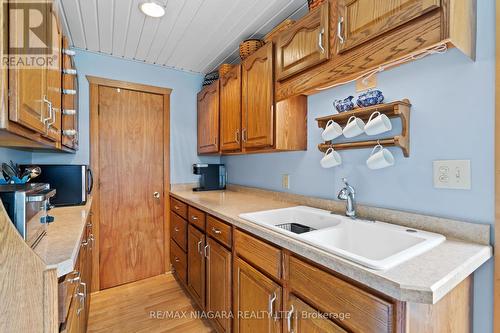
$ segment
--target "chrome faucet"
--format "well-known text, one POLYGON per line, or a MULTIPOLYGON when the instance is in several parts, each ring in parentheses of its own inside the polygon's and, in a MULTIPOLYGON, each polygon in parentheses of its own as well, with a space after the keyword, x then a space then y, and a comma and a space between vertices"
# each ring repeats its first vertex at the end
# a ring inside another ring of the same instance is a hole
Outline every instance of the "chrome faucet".
POLYGON ((345 186, 339 191, 338 195, 338 199, 341 200, 345 200, 346 202, 346 216, 350 217, 354 219, 356 218, 355 202, 354 198, 355 196, 355 192, 354 188, 350 185, 348 183, 346 178, 342 178, 343 183, 344 182, 345 186))

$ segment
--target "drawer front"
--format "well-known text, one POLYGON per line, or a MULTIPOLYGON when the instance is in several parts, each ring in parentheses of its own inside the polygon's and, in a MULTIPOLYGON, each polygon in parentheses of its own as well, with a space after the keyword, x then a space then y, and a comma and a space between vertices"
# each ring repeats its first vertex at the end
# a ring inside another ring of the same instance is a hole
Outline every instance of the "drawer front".
POLYGON ((277 278, 281 278, 281 250, 237 229, 234 234, 235 240, 235 247, 237 254, 245 259, 261 270, 266 272, 277 278))
POLYGON ((305 297, 321 311, 339 316, 350 314, 341 321, 342 325, 355 332, 393 332, 395 313, 397 307, 393 304, 352 285, 336 277, 295 257, 290 257, 289 264, 289 285, 292 292, 296 292, 305 297))
POLYGON ((211 216, 207 216, 207 232, 209 236, 225 245, 230 248, 232 244, 231 245, 232 237, 231 226, 211 216))
POLYGON ((187 222, 183 219, 177 215, 173 213, 171 213, 171 222, 170 229, 171 237, 185 252, 187 249, 187 222))
POLYGON ((190 206, 189 205, 188 212, 188 221, 195 226, 200 229, 204 231, 205 229, 205 224, 206 214, 202 211, 190 206))
POLYGON ((187 219, 187 211, 188 209, 186 204, 172 197, 171 196, 171 200, 170 204, 171 210, 179 215, 185 219, 187 219))
MULTIPOLYGON (((80 275, 79 271, 76 270, 70 273, 69 273, 59 280, 58 287, 58 305, 59 323, 65 322, 67 318, 71 301, 75 292, 76 287, 80 281, 79 279, 80 275)), ((78 264, 76 268, 77 270, 79 265, 78 264)))
POLYGON ((171 241, 170 251, 171 263, 174 271, 178 278, 185 284, 187 281, 187 260, 186 253, 173 241, 171 241))

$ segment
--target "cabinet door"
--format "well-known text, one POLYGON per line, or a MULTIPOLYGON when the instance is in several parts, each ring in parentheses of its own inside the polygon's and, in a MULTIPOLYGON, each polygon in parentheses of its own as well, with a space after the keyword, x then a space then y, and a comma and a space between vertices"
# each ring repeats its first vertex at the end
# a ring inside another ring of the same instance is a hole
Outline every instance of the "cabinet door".
POLYGON ((311 307, 298 298, 290 294, 286 308, 286 332, 292 333, 293 332, 300 333, 304 332, 325 333, 348 333, 346 331, 328 319, 326 315, 320 313, 315 309, 311 307))
POLYGON ((205 237, 203 233, 191 225, 189 225, 188 230, 188 288, 190 292, 202 309, 204 308, 205 300, 205 252, 208 250, 205 246, 205 237))
POLYGON ((277 64, 276 73, 278 80, 282 80, 325 61, 329 58, 329 3, 327 0, 319 9, 312 11, 305 17, 284 32, 279 35, 276 47, 276 60, 277 64))
POLYGON ((198 118, 198 154, 214 153, 218 153, 219 125, 219 81, 216 81, 199 92, 197 96, 198 118))
POLYGON ((273 146, 274 140, 274 124, 273 65, 273 43, 268 43, 244 60, 242 64, 242 114, 243 146, 246 148, 267 148, 273 146))
POLYGON ((221 245, 208 237, 207 242, 208 246, 206 271, 207 293, 207 298, 206 303, 207 311, 213 312, 221 316, 215 316, 214 320, 221 331, 226 332, 231 332, 231 321, 229 317, 231 309, 231 252, 227 250, 221 245))
POLYGON ((440 6, 440 0, 393 0, 389 1, 385 0, 339 0, 338 3, 339 8, 337 36, 339 40, 339 52, 342 52, 376 37, 386 32, 404 24, 440 6))
POLYGON ((280 286, 245 262, 238 257, 234 263, 234 286, 233 290, 234 296, 234 305, 235 321, 234 328, 236 333, 250 333, 257 332, 262 333, 281 332, 281 321, 276 315, 281 311, 282 303, 282 290, 280 286))
MULTIPOLYGON (((47 91, 47 66, 27 66, 25 67, 21 66, 15 67, 11 67, 8 72, 9 78, 9 119, 12 121, 39 133, 46 134, 46 123, 49 114, 48 109, 48 104, 43 101, 47 91)), ((9 48, 22 48, 24 52, 30 51, 24 48, 24 22, 22 10, 9 10, 9 48)), ((49 10, 44 11, 43 20, 48 20, 49 10)), ((9 9, 17 4, 15 3, 9 3, 9 9)), ((49 8, 49 3, 46 7, 49 8)))
POLYGON ((46 137, 54 141, 61 142, 61 118, 62 112, 61 108, 62 102, 62 94, 61 90, 62 84, 62 55, 61 51, 62 43, 62 35, 56 14, 53 10, 51 13, 52 25, 52 42, 53 54, 57 56, 52 63, 48 66, 47 75, 47 98, 52 104, 52 112, 47 116, 51 119, 47 119, 47 132, 46 137))
POLYGON ((241 138, 241 65, 236 66, 223 77, 220 80, 220 115, 221 137, 221 151, 237 151, 241 149, 240 136, 241 138))

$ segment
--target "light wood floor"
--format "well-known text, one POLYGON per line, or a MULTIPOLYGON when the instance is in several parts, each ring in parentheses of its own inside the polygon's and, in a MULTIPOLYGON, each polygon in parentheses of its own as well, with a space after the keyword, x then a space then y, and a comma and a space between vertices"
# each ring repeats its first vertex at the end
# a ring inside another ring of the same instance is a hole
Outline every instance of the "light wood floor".
POLYGON ((195 308, 185 292, 171 274, 166 274, 98 292, 92 295, 89 316, 88 333, 104 332, 108 333, 115 332, 125 333, 140 332, 155 333, 164 332, 195 333, 212 332, 210 326, 203 320, 191 315, 195 308), (179 316, 175 317, 164 311, 173 312, 178 311, 179 316), (182 317, 185 313, 188 317, 182 317))

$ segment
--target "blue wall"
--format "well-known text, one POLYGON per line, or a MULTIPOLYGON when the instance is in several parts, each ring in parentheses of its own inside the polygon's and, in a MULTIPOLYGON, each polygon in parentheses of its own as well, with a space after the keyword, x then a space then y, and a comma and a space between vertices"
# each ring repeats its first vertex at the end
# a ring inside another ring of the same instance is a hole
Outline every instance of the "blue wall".
MULTIPOLYGON (((434 55, 419 61, 401 66, 378 75, 378 88, 384 92, 387 101, 409 98, 412 104, 411 125, 411 158, 404 158, 400 150, 390 147, 396 158, 396 165, 392 168, 370 172, 365 163, 370 149, 342 151, 343 165, 332 169, 322 169, 319 164, 322 155, 316 148, 321 139, 315 118, 333 113, 332 100, 355 94, 355 86, 350 84, 319 93, 308 98, 308 152, 297 152, 223 157, 223 161, 228 169, 229 181, 233 183, 283 191, 281 187, 281 174, 290 174, 290 192, 333 199, 341 186, 341 178, 346 176, 358 191, 357 200, 365 204, 452 218, 486 224, 494 224, 494 126, 495 14, 493 1, 478 1, 478 32, 477 61, 473 62, 454 48, 443 55, 434 55), (438 159, 470 159, 472 171, 472 189, 468 191, 433 189, 432 161, 438 159)), ((492 332, 492 263, 488 262, 477 272, 475 282, 475 333, 492 332)))
POLYGON ((197 124, 196 111, 196 94, 200 88, 203 77, 199 75, 152 65, 84 51, 78 50, 75 60, 77 69, 79 73, 80 99, 80 150, 75 154, 47 153, 32 153, 32 163, 52 163, 89 164, 89 86, 86 75, 108 78, 164 87, 173 89, 171 97, 171 179, 172 183, 181 183, 198 181, 196 176, 192 175, 191 165, 201 160, 207 162, 213 161, 218 162, 219 158, 205 157, 198 158, 196 150, 196 128, 197 124))

